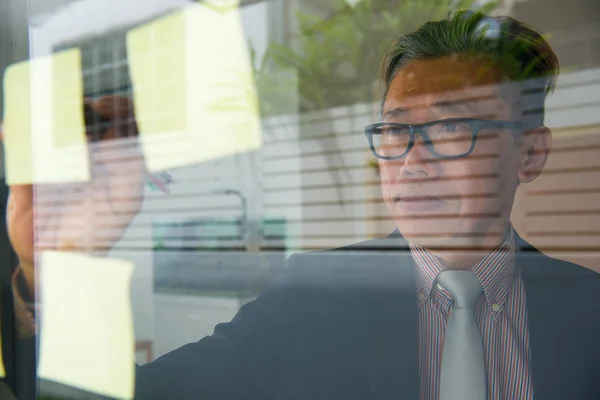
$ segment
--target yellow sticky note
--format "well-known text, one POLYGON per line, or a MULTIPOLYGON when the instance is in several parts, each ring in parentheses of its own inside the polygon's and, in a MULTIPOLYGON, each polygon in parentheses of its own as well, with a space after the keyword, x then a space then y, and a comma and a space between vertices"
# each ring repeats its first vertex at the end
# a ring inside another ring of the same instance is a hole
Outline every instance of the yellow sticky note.
POLYGON ((193 4, 181 10, 130 31, 127 37, 128 56, 133 85, 134 103, 141 143, 149 170, 156 171, 178 167, 258 149, 262 144, 259 108, 246 42, 239 14, 239 2, 233 1, 223 7, 207 3, 193 4))
POLYGON ((130 296, 130 284, 134 265, 128 261, 52 251, 43 253, 41 257, 40 275, 42 284, 40 288, 43 326, 40 339, 40 355, 38 375, 43 378, 102 395, 120 399, 131 399, 134 392, 134 367, 135 347, 130 296))
POLYGON ((28 61, 10 66, 6 70, 4 76, 4 120, 3 124, 5 157, 5 166, 6 180, 9 185, 16 184, 28 184, 33 182, 31 146, 31 138, 30 65, 28 61))
POLYGON ((8 68, 5 74, 5 120, 4 125, 7 179, 9 184, 72 182, 89 180, 89 161, 83 114, 83 83, 81 67, 81 58, 79 49, 70 49, 46 57, 42 57, 16 64, 8 68))
POLYGON ((83 82, 80 50, 75 48, 55 54, 52 58, 52 94, 53 116, 53 144, 55 148, 60 149, 73 146, 78 147, 85 147, 85 124, 83 114, 83 82))

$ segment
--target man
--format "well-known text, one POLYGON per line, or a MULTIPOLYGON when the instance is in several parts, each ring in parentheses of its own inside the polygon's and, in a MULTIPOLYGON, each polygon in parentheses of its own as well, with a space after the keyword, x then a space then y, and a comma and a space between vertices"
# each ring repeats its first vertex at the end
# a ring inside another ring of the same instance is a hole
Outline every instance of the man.
MULTIPOLYGON (((385 89, 381 122, 365 127, 366 139, 379 162, 384 199, 399 229, 386 238, 368 241, 340 249, 292 256, 284 272, 254 301, 244 306, 231 322, 217 326, 213 335, 181 348, 137 369, 136 397, 142 399, 445 399, 600 399, 600 276, 580 266, 546 257, 522 240, 508 222, 517 186, 534 180, 544 167, 551 145, 551 131, 543 125, 544 97, 552 90, 558 69, 557 58, 541 35, 511 18, 489 18, 479 13, 457 12, 445 20, 425 24, 417 31, 399 38, 385 56, 382 72, 385 89)), ((13 230, 11 237, 23 262, 15 275, 15 303, 24 304, 18 282, 30 293, 36 282, 22 259, 32 259, 32 246, 13 230)), ((13 198, 12 214, 19 215, 19 198, 13 198)))

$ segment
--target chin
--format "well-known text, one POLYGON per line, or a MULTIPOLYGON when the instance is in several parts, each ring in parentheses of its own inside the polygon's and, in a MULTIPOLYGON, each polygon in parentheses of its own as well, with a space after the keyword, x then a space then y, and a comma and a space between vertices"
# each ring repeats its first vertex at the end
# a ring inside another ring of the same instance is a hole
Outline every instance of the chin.
POLYGON ((405 239, 412 244, 424 247, 431 248, 469 247, 476 242, 478 234, 469 234, 469 230, 462 224, 460 219, 437 218, 425 219, 411 219, 403 217, 397 220, 397 226, 400 232, 405 239))
POLYGON ((451 237, 442 237, 428 236, 419 232, 409 231, 408 233, 404 227, 400 226, 399 228, 400 232, 405 239, 411 244, 427 248, 441 248, 452 247, 456 245, 456 239, 451 237))

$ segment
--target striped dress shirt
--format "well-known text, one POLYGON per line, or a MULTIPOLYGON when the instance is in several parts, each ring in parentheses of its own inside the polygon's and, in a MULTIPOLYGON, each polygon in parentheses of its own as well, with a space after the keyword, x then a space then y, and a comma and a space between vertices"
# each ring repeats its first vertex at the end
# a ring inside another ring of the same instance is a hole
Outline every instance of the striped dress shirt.
MULTIPOLYGON (((530 352, 525 290, 520 270, 515 269, 514 256, 514 233, 512 228, 503 243, 471 269, 476 274, 483 286, 483 294, 477 302, 474 313, 474 318, 481 332, 485 360, 489 400, 533 400, 533 392, 530 367, 530 352)), ((419 317, 419 346, 421 389, 421 400, 438 400, 439 393, 442 353, 446 326, 453 304, 453 300, 449 292, 435 282, 438 273, 447 268, 440 260, 423 248, 410 244, 411 254, 415 262, 419 317)))

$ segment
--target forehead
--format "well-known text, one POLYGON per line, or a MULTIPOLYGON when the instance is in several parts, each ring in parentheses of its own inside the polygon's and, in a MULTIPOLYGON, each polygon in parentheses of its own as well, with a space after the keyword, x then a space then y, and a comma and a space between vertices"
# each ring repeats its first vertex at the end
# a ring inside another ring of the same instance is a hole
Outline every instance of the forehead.
POLYGON ((389 86, 383 111, 398 107, 407 110, 419 107, 428 107, 435 103, 443 102, 456 104, 461 106, 478 108, 497 107, 500 96, 501 83, 504 79, 503 74, 488 61, 482 60, 467 60, 452 56, 428 60, 418 60, 411 62, 399 70, 389 86))

